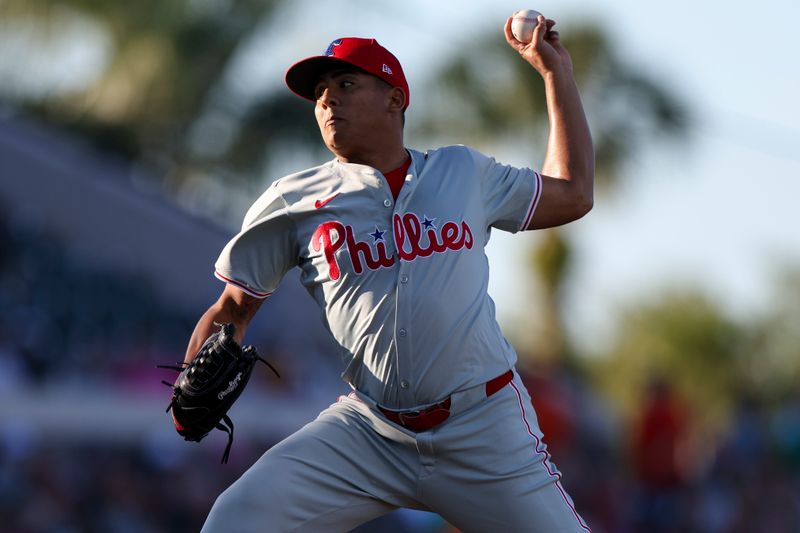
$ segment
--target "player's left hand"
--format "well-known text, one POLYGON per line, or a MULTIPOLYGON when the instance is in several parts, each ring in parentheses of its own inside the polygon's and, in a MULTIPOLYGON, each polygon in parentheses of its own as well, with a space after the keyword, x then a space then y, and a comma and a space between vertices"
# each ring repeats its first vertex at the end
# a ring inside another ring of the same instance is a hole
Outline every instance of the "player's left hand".
POLYGON ((552 29, 556 23, 553 19, 546 19, 543 15, 539 15, 537 26, 534 30, 532 39, 530 43, 524 43, 516 39, 511 31, 512 17, 507 18, 504 30, 507 42, 514 49, 543 76, 550 73, 563 73, 572 75, 572 62, 569 54, 560 41, 559 32, 552 29))
MULTIPOLYGON (((229 440, 222 459, 223 464, 227 461, 233 439, 233 424, 227 413, 244 389, 257 361, 261 361, 271 368, 276 375, 280 376, 273 366, 260 356, 253 346, 240 347, 235 338, 236 329, 233 323, 219 324, 220 330, 209 337, 192 360, 184 367, 160 366, 164 368, 171 368, 181 372, 172 388, 173 394, 166 411, 171 411, 176 430, 185 440, 199 442, 214 428, 228 432, 229 440)), ((162 382, 169 386, 167 381, 162 382)))

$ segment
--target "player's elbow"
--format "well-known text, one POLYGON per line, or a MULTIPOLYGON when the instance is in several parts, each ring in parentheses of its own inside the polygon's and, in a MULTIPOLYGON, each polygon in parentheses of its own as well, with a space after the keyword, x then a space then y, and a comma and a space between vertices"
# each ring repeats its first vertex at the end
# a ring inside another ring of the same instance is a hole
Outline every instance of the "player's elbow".
POLYGON ((562 210, 561 219, 557 225, 566 224, 582 218, 591 211, 593 204, 591 200, 587 201, 582 200, 571 203, 562 210))
POLYGON ((563 207, 564 215, 570 220, 576 220, 583 217, 590 212, 593 207, 594 173, 592 166, 586 166, 572 169, 563 176, 560 181, 561 189, 561 203, 563 207))
POLYGON ((577 218, 581 218, 587 214, 592 210, 594 201, 594 182, 595 176, 593 156, 586 164, 579 168, 577 175, 572 181, 574 195, 575 199, 577 218))
POLYGON ((571 182, 570 208, 574 220, 581 218, 587 214, 592 210, 594 201, 593 198, 593 189, 592 182, 589 178, 588 180, 579 180, 571 182))
POLYGON ((576 219, 581 218, 587 214, 592 210, 593 206, 593 195, 590 191, 588 194, 583 194, 577 202, 575 207, 576 215, 576 219))

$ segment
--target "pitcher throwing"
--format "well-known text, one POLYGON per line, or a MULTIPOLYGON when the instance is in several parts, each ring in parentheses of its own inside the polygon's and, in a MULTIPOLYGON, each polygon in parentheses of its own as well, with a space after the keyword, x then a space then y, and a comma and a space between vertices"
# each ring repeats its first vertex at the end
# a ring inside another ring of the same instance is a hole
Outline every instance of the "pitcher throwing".
POLYGON ((503 165, 471 148, 456 145, 419 152, 403 145, 404 113, 410 102, 409 87, 398 59, 373 39, 343 38, 332 41, 323 55, 304 59, 287 70, 286 83, 293 92, 315 103, 315 114, 323 140, 336 158, 324 164, 276 180, 249 209, 240 232, 225 246, 215 266, 217 277, 227 283, 221 297, 201 318, 187 348, 187 362, 215 329, 214 322, 235 324, 237 341, 241 342, 248 323, 288 270, 299 266, 302 282, 323 310, 325 323, 340 347, 345 366, 341 377, 353 388, 310 423, 269 450, 215 501, 202 532, 346 531, 402 506, 435 512, 464 532, 584 532, 590 530, 574 507, 549 456, 528 395, 515 370, 516 354, 501 332, 487 289, 489 270, 484 248, 492 228, 512 232, 557 226, 580 218, 592 208, 594 163, 592 142, 568 55, 551 21, 539 16, 531 43, 516 41, 506 21, 505 39, 544 79, 550 130, 542 172, 503 165))

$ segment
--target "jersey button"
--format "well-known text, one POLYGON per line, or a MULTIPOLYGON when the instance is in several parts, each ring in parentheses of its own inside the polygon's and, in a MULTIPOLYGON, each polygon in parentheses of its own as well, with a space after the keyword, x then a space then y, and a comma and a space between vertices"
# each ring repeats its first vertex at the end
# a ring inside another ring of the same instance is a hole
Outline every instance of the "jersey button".
POLYGON ((385 199, 383 203, 384 206, 388 208, 389 207, 391 207, 392 203, 389 199, 385 199))
POLYGON ((401 328, 398 332, 400 337, 404 337, 407 335, 407 331, 405 329, 401 328))
POLYGON ((407 283, 409 278, 408 277, 407 275, 402 275, 400 279, 400 280, 402 284, 406 284, 407 283))
POLYGON ((403 389, 408 389, 410 385, 408 381, 406 380, 402 380, 400 383, 400 387, 403 389))

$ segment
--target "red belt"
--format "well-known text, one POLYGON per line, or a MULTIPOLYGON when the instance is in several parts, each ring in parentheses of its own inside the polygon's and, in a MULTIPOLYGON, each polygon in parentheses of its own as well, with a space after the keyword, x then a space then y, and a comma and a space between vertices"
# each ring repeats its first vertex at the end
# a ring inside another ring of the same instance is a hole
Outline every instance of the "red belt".
MULTIPOLYGON (((451 398, 449 397, 444 400, 425 409, 417 411, 394 411, 378 406, 380 410, 389 420, 414 432, 422 432, 433 428, 448 419, 450 414, 451 398)), ((501 389, 511 381, 513 377, 513 373, 511 370, 485 383, 485 389, 486 397, 491 396, 501 389)))

